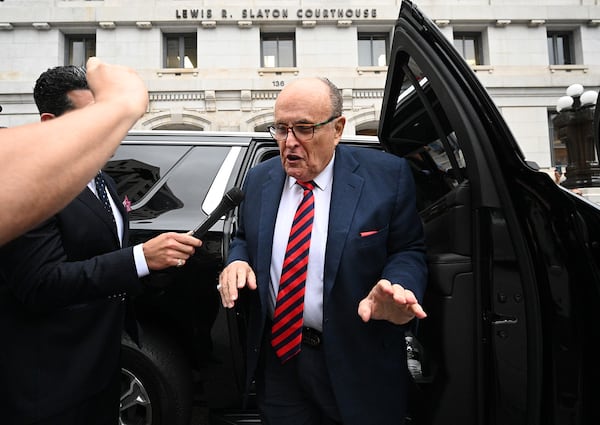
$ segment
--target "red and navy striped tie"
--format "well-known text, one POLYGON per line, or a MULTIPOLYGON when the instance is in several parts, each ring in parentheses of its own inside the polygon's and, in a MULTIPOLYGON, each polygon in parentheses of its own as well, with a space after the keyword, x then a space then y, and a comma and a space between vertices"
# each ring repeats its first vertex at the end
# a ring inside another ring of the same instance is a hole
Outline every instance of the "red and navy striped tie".
POLYGON ((288 360, 300 352, 302 337, 303 311, 305 287, 311 234, 314 214, 314 199, 313 194, 314 182, 301 182, 296 182, 304 189, 303 198, 295 214, 284 259, 274 315, 273 322, 271 343, 282 363, 288 360))

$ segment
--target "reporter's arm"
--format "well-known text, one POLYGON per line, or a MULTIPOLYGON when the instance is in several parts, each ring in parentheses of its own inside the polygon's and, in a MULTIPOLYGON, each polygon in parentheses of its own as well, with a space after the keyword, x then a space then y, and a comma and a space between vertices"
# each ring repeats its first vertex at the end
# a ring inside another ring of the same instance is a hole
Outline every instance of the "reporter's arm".
POLYGON ((95 103, 49 121, 0 130, 0 156, 3 164, 0 171, 0 246, 58 211, 77 195, 112 155, 127 132, 144 113, 148 103, 148 95, 145 85, 137 74, 129 68, 105 64, 92 57, 87 64, 88 83, 95 96, 95 103))

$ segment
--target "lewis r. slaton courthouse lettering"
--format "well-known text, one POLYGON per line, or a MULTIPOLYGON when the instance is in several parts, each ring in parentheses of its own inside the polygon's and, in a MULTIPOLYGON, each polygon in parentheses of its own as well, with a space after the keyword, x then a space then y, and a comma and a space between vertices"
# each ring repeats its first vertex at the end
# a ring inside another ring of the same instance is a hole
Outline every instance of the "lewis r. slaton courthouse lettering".
POLYGON ((243 9, 232 12, 227 9, 175 9, 175 15, 176 19, 218 19, 222 20, 249 19, 273 20, 282 19, 361 19, 378 18, 377 9, 367 8, 304 8, 297 9, 291 13, 289 9, 271 8, 260 8, 258 9, 243 9))

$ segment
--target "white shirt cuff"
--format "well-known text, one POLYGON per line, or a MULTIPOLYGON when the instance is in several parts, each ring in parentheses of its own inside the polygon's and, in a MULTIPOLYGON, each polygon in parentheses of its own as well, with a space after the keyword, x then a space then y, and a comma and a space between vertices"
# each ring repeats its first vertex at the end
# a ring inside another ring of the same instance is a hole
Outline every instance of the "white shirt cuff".
POLYGON ((143 251, 142 244, 138 244, 133 247, 133 251, 135 263, 137 274, 139 278, 149 275, 150 273, 143 251))

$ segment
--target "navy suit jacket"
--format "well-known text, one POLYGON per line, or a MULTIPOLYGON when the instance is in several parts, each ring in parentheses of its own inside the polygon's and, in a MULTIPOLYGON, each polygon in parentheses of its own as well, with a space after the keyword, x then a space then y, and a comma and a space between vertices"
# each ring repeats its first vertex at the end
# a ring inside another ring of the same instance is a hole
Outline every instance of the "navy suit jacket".
MULTIPOLYGON (((403 159, 375 150, 338 145, 335 158, 329 223, 324 268, 323 345, 331 381, 345 425, 390 424, 403 423, 408 381, 404 332, 407 327, 376 320, 364 324, 357 313, 359 303, 369 292, 379 279, 384 278, 410 289, 421 300, 426 286, 427 274, 423 230, 416 208, 414 184, 408 163, 403 159)), ((248 293, 250 304, 247 347, 248 384, 256 371, 268 308, 269 271, 274 230, 280 197, 286 176, 279 156, 256 166, 250 171, 244 184, 245 198, 241 205, 239 228, 229 250, 228 262, 243 260, 249 262, 257 276, 258 291, 248 293)))
MULTIPOLYGON (((92 191, 87 188, 61 211, 38 227, 0 248, 0 331, 4 342, 0 352, 0 423, 28 423, 66 410, 104 389, 119 370, 120 344, 125 314, 125 293, 134 294, 141 290, 133 256, 133 248, 121 248, 110 216, 92 191)), ((112 180, 107 178, 108 188, 124 219, 124 244, 128 237, 127 213, 119 200, 112 180)))

